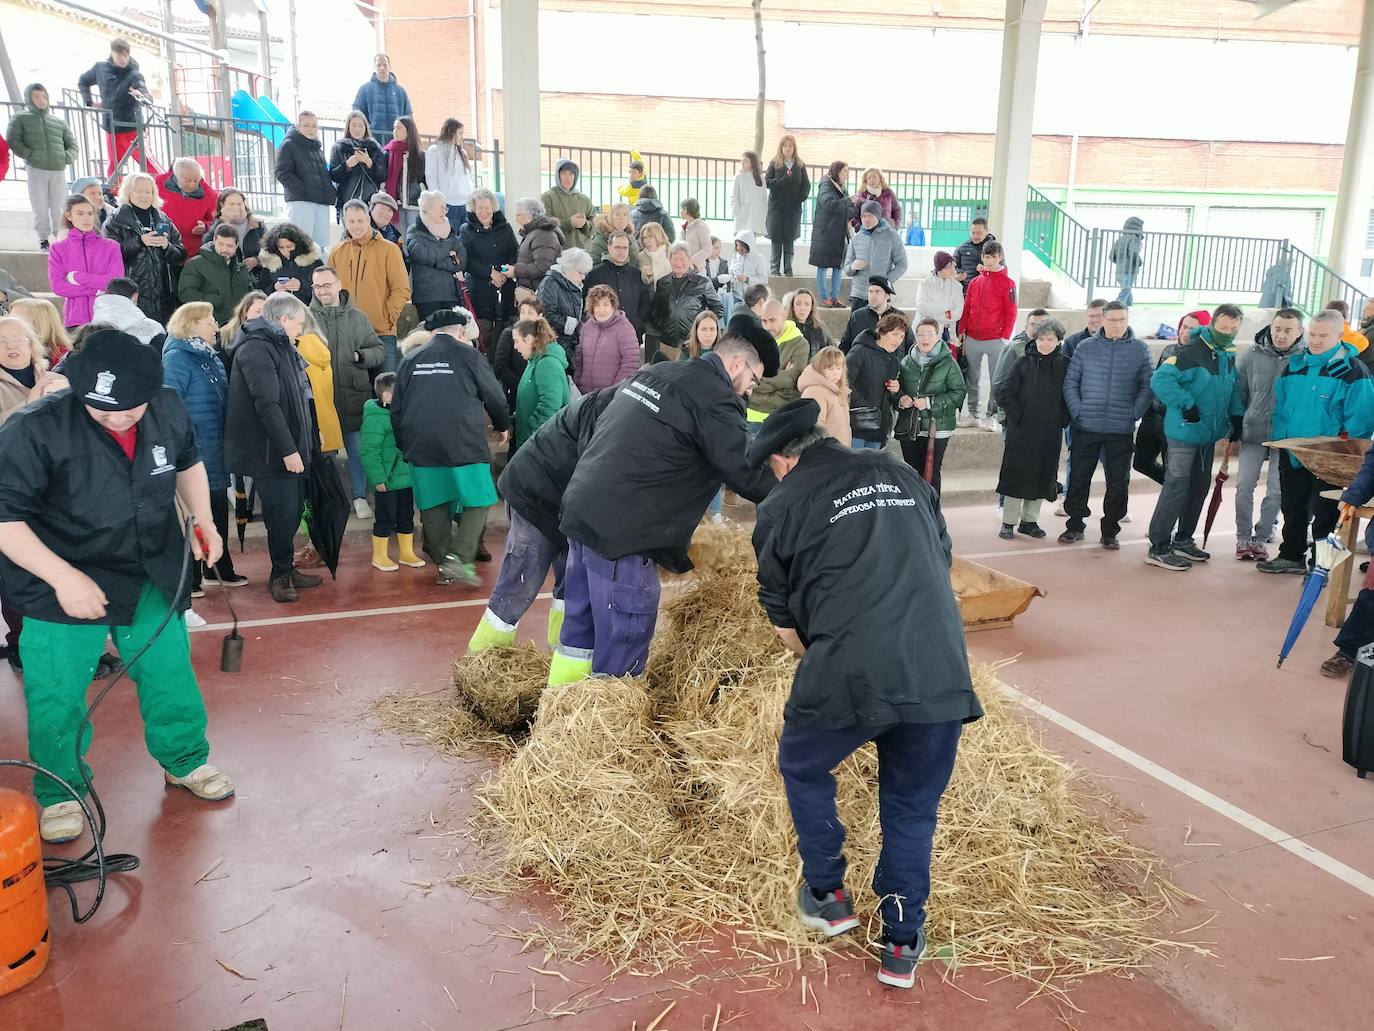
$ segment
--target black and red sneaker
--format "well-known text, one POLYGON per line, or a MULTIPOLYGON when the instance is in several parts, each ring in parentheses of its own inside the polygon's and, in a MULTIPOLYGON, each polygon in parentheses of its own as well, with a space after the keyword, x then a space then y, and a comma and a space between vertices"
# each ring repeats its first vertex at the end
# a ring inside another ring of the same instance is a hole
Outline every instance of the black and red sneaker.
POLYGON ((915 986, 917 964, 925 946, 925 935, 923 930, 918 933, 915 943, 911 945, 901 945, 885 940, 882 947, 880 968, 877 975, 879 981, 886 985, 898 988, 909 989, 915 986))
POLYGON ((819 930, 829 936, 835 936, 856 928, 859 923, 843 886, 825 894, 823 898, 817 899, 809 886, 803 883, 799 892, 799 909, 802 922, 808 927, 819 930))

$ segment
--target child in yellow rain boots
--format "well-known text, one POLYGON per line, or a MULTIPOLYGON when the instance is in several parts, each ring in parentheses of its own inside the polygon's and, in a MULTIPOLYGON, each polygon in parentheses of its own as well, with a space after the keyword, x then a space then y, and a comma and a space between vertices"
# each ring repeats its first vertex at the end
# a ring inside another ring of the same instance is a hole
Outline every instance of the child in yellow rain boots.
POLYGON ((421 569, 426 563, 414 551, 414 508, 412 488, 412 470, 397 448, 391 417, 390 406, 396 375, 388 371, 377 376, 373 387, 378 398, 365 402, 360 437, 360 456, 368 482, 375 486, 372 565, 382 572, 396 572, 400 566, 389 557, 389 542, 393 531, 397 537, 400 565, 421 569))

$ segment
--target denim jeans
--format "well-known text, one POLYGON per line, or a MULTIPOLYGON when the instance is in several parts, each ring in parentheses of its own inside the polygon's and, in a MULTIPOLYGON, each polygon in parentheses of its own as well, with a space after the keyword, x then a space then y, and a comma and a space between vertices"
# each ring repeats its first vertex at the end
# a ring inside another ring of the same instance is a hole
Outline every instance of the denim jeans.
POLYGON ((563 600, 568 547, 548 538, 513 509, 507 505, 510 523, 502 565, 488 603, 488 611, 505 625, 515 626, 535 600, 551 568, 555 573, 554 595, 555 600, 563 600))
POLYGON ((717 491, 709 506, 709 512, 713 515, 721 515, 723 507, 723 497, 724 491, 723 488, 717 491))
POLYGON ((399 365, 399 353, 396 335, 378 334, 384 349, 384 359, 382 367, 377 372, 395 372, 399 365))
POLYGON ((287 219, 306 233, 318 245, 322 252, 328 248, 330 241, 330 230, 333 220, 333 206, 305 201, 293 201, 286 204, 287 219))
POLYGON ((367 491, 367 479, 363 468, 360 451, 360 431, 343 433, 351 491, 351 495, 353 499, 365 498, 367 491))
POLYGON ((797 836, 805 882, 820 892, 842 887, 847 866, 843 851, 845 829, 836 810, 836 783, 832 771, 848 756, 871 740, 877 747, 882 846, 871 886, 880 899, 884 929, 892 941, 912 943, 923 925, 930 888, 930 868, 937 807, 951 776, 962 728, 960 720, 931 724, 904 723, 882 728, 808 729, 785 722, 779 745, 779 766, 797 836))
POLYGON ((460 229, 465 221, 466 215, 466 207, 462 204, 447 204, 448 219, 452 227, 456 230, 460 229))
POLYGON ((565 617, 560 636, 559 653, 591 658, 593 675, 610 677, 643 675, 656 620, 660 590, 657 565, 645 556, 630 555, 613 561, 570 539, 565 577, 565 617))
MULTIPOLYGON (((1199 447, 1171 440, 1168 447, 1165 478, 1147 534, 1152 548, 1164 548, 1173 543, 1191 543, 1208 491, 1214 446, 1199 447)), ((1303 531, 1305 539, 1306 528, 1304 523, 1303 531)))
POLYGON ((841 282, 841 268, 817 268, 816 272, 817 292, 817 300, 822 302, 828 299, 838 299, 841 282), (826 283, 828 277, 830 284, 828 290, 826 283))
POLYGON ((868 449, 877 450, 881 450, 885 447, 885 442, 875 442, 862 439, 858 437, 853 437, 851 444, 851 449, 860 450, 868 449))
POLYGON ((1240 447, 1239 467, 1235 501, 1238 545, 1251 542, 1268 543, 1272 540, 1281 506, 1280 465, 1284 453, 1274 449, 1266 448, 1262 443, 1242 443, 1240 447), (1266 459, 1269 463, 1264 496, 1261 503, 1259 523, 1254 522, 1254 493, 1260 478, 1260 473, 1266 459))

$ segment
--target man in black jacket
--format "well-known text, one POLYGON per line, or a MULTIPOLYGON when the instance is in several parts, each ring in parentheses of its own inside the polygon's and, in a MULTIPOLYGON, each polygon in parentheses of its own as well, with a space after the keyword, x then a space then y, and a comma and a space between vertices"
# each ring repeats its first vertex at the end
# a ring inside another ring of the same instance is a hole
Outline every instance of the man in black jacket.
MULTIPOLYGON (((139 655, 134 669, 148 750, 164 769, 166 781, 211 801, 233 794, 231 779, 207 763, 206 711, 192 668, 184 616, 190 583, 189 556, 215 563, 224 548, 211 513, 209 486, 188 413, 179 395, 163 386, 160 355, 123 332, 104 329, 91 334, 63 368, 71 387, 32 403, 5 422, 0 437, 0 568, 9 602, 25 619, 21 643, 31 759, 87 794, 89 768, 77 762, 76 738, 86 709, 86 694, 109 634, 126 664, 139 655), (179 499, 196 521, 199 537, 185 541, 174 505, 179 499)), ((49 842, 71 841, 83 833, 81 807, 64 788, 44 776, 35 776, 35 796, 44 808, 39 832, 49 842)))
POLYGON ((758 561, 759 600, 782 642, 801 658, 785 712, 778 757, 804 867, 798 903, 802 922, 833 937, 859 925, 845 889, 844 829, 836 811, 833 769, 869 740, 877 747, 883 847, 873 879, 884 926, 880 982, 910 989, 925 940, 923 926, 937 805, 951 775, 963 723, 978 719, 983 711, 972 688, 961 618, 949 578, 951 546, 935 493, 915 471, 887 456, 847 450, 816 425, 819 408, 804 398, 778 410, 766 420, 748 455, 750 467, 768 466, 780 482, 760 506, 753 541, 758 561))
POLYGON ((762 376, 777 375, 779 358, 774 338, 749 316, 738 315, 712 351, 688 362, 660 363, 643 370, 617 387, 564 493, 560 529, 570 542, 565 585, 566 614, 550 673, 550 684, 568 683, 590 675, 642 675, 656 620, 659 592, 657 565, 679 574, 693 568, 687 553, 691 537, 722 483, 752 501, 760 501, 775 483, 770 472, 746 468, 746 418, 743 397, 762 376))
POLYGON ((958 270, 956 277, 963 285, 965 294, 970 282, 977 278, 982 262, 982 247, 988 241, 997 239, 988 230, 987 218, 980 216, 973 219, 970 225, 970 238, 956 249, 955 256, 956 266, 958 270))
POLYGON ((132 151, 131 158, 135 164, 141 164, 143 159, 136 145, 138 124, 138 100, 147 88, 136 61, 131 58, 130 46, 124 39, 116 38, 111 41, 109 58, 97 63, 79 77, 77 86, 83 102, 88 107, 99 107, 103 112, 101 119, 106 135, 109 158, 109 173, 113 174, 126 153, 132 151), (99 88, 100 102, 96 104, 91 91, 92 86, 99 88))
POLYGON ((267 299, 260 317, 244 325, 243 338, 234 349, 226 408, 225 439, 226 464, 232 473, 253 478, 255 491, 261 502, 271 564, 268 590, 276 603, 296 602, 298 589, 318 586, 322 579, 296 570, 292 543, 303 513, 306 463, 318 448, 317 430, 309 412, 295 341, 304 329, 308 312, 304 304, 291 293, 279 293, 267 299))
MULTIPOLYGON (((692 270, 690 250, 686 244, 679 242, 671 246, 669 256, 671 274, 658 281, 655 286, 650 322, 669 358, 676 359, 681 348, 687 341, 695 318, 703 310, 710 309, 721 320, 724 316, 724 304, 706 278, 692 270)), ((655 354, 645 353, 645 362, 652 362, 655 354)))
POLYGON ((581 396, 544 423, 511 457, 497 484, 508 507, 510 524, 504 557, 485 612, 468 644, 468 654, 513 645, 518 622, 532 604, 552 567, 555 579, 547 629, 550 648, 557 648, 565 611, 564 588, 568 541, 559 529, 559 508, 579 455, 589 443, 600 416, 615 395, 616 387, 606 387, 581 396))
POLYGON ((630 263, 630 238, 624 231, 615 231, 608 238, 606 259, 595 267, 586 277, 585 284, 588 294, 594 286, 605 285, 615 290, 621 307, 632 325, 638 338, 643 339, 645 324, 649 316, 652 294, 645 284, 638 268, 630 263))
POLYGON ((288 220, 303 230, 322 249, 328 248, 336 198, 336 187, 329 173, 329 166, 323 153, 316 114, 304 109, 299 113, 296 127, 287 133, 278 152, 274 176, 283 187, 288 220))
MULTIPOLYGON (((845 331, 838 345, 841 351, 847 354, 859 336, 866 330, 875 330, 879 320, 887 313, 898 311, 891 303, 896 291, 885 277, 874 276, 869 279, 868 292, 868 306, 854 311, 849 317, 845 331)), ((909 330, 901 345, 899 357, 905 357, 914 345, 914 336, 909 330)))

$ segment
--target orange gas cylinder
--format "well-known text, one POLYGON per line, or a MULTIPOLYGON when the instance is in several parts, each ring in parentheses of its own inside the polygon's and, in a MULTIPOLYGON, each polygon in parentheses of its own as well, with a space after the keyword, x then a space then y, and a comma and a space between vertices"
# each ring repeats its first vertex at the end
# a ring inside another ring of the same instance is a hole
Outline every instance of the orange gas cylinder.
POLYGON ((16 791, 0 788, 0 997, 35 980, 45 970, 49 948, 49 933, 46 890, 37 815, 34 803, 16 791))

